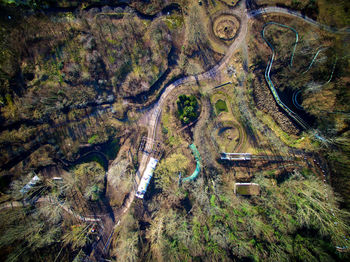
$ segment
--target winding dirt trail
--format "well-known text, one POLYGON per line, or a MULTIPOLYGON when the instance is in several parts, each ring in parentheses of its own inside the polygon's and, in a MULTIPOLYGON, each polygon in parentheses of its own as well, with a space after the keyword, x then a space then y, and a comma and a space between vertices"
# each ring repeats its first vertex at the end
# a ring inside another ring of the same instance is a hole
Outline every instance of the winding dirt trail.
MULTIPOLYGON (((297 12, 283 8, 275 7, 268 7, 255 10, 248 12, 246 5, 246 1, 241 1, 238 6, 231 10, 231 12, 240 18, 240 28, 234 41, 228 49, 223 59, 215 66, 206 72, 193 76, 184 77, 167 86, 165 90, 157 101, 145 112, 144 116, 140 119, 139 124, 146 126, 148 131, 147 140, 144 151, 149 152, 152 150, 154 141, 156 138, 158 125, 162 110, 162 107, 169 94, 176 88, 181 85, 215 78, 220 75, 222 70, 223 70, 228 66, 235 51, 242 45, 244 45, 248 29, 248 21, 256 16, 268 13, 279 13, 289 15, 300 18, 311 24, 333 33, 350 33, 350 29, 345 28, 340 30, 329 27, 321 24, 297 12)), ((135 193, 134 189, 129 195, 125 202, 123 207, 115 211, 114 210, 115 221, 117 222, 114 226, 109 236, 109 240, 113 233, 114 228, 117 227, 124 214, 128 211, 135 198, 135 193)), ((141 158, 137 175, 142 175, 146 167, 150 157, 149 155, 144 153, 141 158)))
MULTIPOLYGON (((319 23, 306 16, 302 15, 301 13, 284 8, 276 7, 270 7, 262 8, 248 12, 245 1, 241 1, 239 5, 231 12, 241 19, 240 28, 238 34, 234 41, 229 48, 223 59, 218 64, 208 71, 198 75, 185 77, 176 81, 168 86, 159 99, 148 112, 145 113, 145 118, 143 118, 143 123, 147 123, 148 133, 147 142, 145 146, 145 151, 150 151, 153 146, 153 141, 156 136, 156 132, 163 104, 169 94, 177 87, 184 84, 211 79, 219 75, 224 68, 229 65, 229 62, 234 52, 244 43, 248 29, 248 21, 256 16, 269 13, 277 13, 289 15, 299 18, 322 29, 335 33, 350 33, 350 28, 336 29, 319 23)), ((149 160, 149 155, 143 154, 139 167, 138 173, 142 174, 149 160)), ((134 192, 130 195, 133 199, 134 192)))
POLYGON ((247 15, 249 19, 253 18, 257 16, 265 14, 274 13, 283 14, 293 16, 297 18, 303 19, 306 22, 312 25, 319 27, 319 28, 327 31, 332 33, 343 34, 350 34, 350 28, 346 27, 340 29, 328 26, 320 23, 304 15, 299 12, 285 8, 277 7, 264 7, 266 8, 262 8, 255 10, 250 11, 247 15))
MULTIPOLYGON (((218 64, 208 71, 195 76, 190 76, 177 80, 168 86, 159 99, 145 114, 141 119, 139 123, 147 126, 148 132, 147 140, 144 151, 149 152, 152 150, 154 141, 156 137, 157 129, 163 105, 168 95, 177 87, 184 84, 215 78, 228 64, 233 54, 242 43, 246 36, 248 28, 248 17, 244 1, 242 1, 239 7, 232 11, 236 15, 241 19, 240 29, 238 34, 233 43, 229 48, 224 58, 218 64)), ((109 241, 114 231, 115 227, 119 226, 120 221, 125 213, 128 211, 135 198, 135 193, 134 189, 129 195, 125 202, 123 207, 115 211, 114 212, 115 221, 118 222, 114 226, 104 231, 108 231, 108 234, 102 233, 104 237, 109 235, 107 243, 107 251, 108 249, 109 241)), ((142 175, 146 167, 149 160, 149 155, 144 153, 141 158, 138 171, 136 175, 142 175)), ((99 255, 106 254, 106 244, 102 250, 102 245, 96 245, 93 249, 95 254, 98 253, 99 255)))
MULTIPOLYGON (((208 71, 198 75, 193 76, 189 76, 178 80, 168 86, 159 99, 147 113, 146 113, 148 133, 148 138, 147 142, 145 146, 145 151, 150 151, 153 146, 153 141, 156 136, 156 132, 163 104, 169 94, 177 87, 181 85, 210 79, 217 77, 224 68, 228 66, 233 54, 242 43, 246 36, 248 29, 248 17, 244 1, 242 1, 238 8, 231 12, 237 15, 241 20, 239 32, 237 36, 232 44, 229 48, 223 59, 215 66, 208 71)), ((142 174, 145 168, 148 161, 148 155, 144 154, 141 160, 138 172, 142 174)))
MULTIPOLYGON (((337 29, 324 25, 305 16, 298 12, 283 8, 277 7, 269 7, 248 11, 246 7, 246 1, 242 0, 231 12, 240 18, 240 28, 234 41, 228 49, 223 59, 215 66, 208 71, 195 76, 190 76, 177 80, 168 86, 159 99, 145 114, 142 120, 142 124, 147 126, 148 131, 147 142, 145 146, 145 151, 150 151, 153 146, 153 142, 156 137, 158 125, 162 110, 162 107, 168 95, 176 88, 181 85, 216 78, 229 64, 234 53, 241 45, 245 45, 245 41, 248 29, 248 23, 249 19, 253 19, 257 16, 270 13, 278 13, 293 16, 302 19, 306 22, 329 32, 341 34, 350 34, 350 28, 337 29)), ((113 212, 116 220, 109 219, 84 217, 76 213, 63 204, 57 203, 64 210, 80 220, 88 222, 102 222, 103 230, 101 234, 101 241, 98 241, 93 247, 94 252, 90 255, 90 259, 94 256, 96 261, 107 253, 109 246, 115 227, 119 226, 120 221, 125 213, 128 211, 135 198, 135 191, 131 191, 123 207, 113 212)), ((142 175, 149 160, 149 155, 143 153, 137 173, 142 175)), ((0 210, 24 205, 20 202, 12 202, 0 206, 0 210)), ((39 198, 37 202, 50 202, 50 200, 45 198, 39 198)))
MULTIPOLYGON (((241 1, 239 5, 233 10, 230 11, 240 18, 240 28, 237 36, 229 48, 223 59, 215 66, 208 71, 198 75, 185 77, 170 84, 162 94, 157 102, 147 111, 142 119, 142 124, 147 126, 148 131, 147 142, 145 146, 145 151, 152 151, 153 143, 156 137, 157 129, 162 110, 162 107, 168 95, 176 88, 181 85, 215 78, 220 74, 223 69, 228 66, 234 52, 244 43, 248 29, 248 21, 256 16, 269 13, 279 13, 293 16, 302 19, 306 22, 331 32, 336 33, 350 33, 350 29, 346 28, 340 29, 339 30, 319 23, 301 14, 301 13, 284 8, 274 7, 270 7, 262 8, 248 12, 246 5, 246 1, 241 1)), ((124 207, 116 212, 116 220, 120 219, 123 214, 125 214, 130 207, 135 197, 135 192, 132 191, 125 203, 124 207)), ((142 175, 145 169, 149 159, 149 155, 143 153, 137 173, 142 175)))

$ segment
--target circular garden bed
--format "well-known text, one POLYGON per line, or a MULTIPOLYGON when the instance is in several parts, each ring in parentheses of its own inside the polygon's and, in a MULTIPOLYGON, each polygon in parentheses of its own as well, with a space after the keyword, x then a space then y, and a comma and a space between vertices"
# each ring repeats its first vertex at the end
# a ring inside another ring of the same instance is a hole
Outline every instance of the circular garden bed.
POLYGON ((233 40, 236 35, 240 25, 239 21, 234 15, 228 14, 223 14, 216 18, 213 23, 213 29, 214 35, 218 38, 222 40, 233 40))

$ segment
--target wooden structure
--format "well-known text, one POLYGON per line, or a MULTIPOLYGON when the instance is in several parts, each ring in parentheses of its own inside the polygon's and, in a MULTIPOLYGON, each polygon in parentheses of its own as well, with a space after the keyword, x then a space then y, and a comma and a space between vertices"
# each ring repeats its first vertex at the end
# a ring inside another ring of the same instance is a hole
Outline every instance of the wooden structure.
POLYGON ((234 188, 234 193, 237 195, 251 196, 255 196, 260 195, 260 185, 255 183, 235 183, 234 188))

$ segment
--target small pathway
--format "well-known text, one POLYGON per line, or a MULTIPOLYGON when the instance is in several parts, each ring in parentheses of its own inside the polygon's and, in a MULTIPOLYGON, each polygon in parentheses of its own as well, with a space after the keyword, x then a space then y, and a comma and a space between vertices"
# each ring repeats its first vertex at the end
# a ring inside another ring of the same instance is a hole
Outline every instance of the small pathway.
MULTIPOLYGON (((350 33, 350 29, 342 29, 338 30, 321 24, 297 12, 291 11, 287 9, 275 7, 269 7, 255 10, 248 13, 245 1, 241 1, 235 9, 231 11, 241 19, 240 28, 238 34, 226 53, 223 59, 215 66, 206 72, 198 75, 185 77, 177 80, 168 86, 166 88, 160 97, 157 102, 155 102, 140 120, 140 124, 146 126, 148 130, 148 134, 144 151, 149 152, 152 150, 154 141, 155 141, 160 117, 163 105, 168 95, 177 87, 184 84, 187 84, 216 78, 230 63, 230 61, 234 53, 245 41, 248 30, 248 21, 256 16, 266 13, 281 13, 298 17, 309 23, 331 32, 336 33, 350 33)), ((123 215, 128 211, 135 198, 135 192, 133 189, 129 195, 124 204, 121 208, 114 212, 115 220, 117 223, 112 230, 119 225, 123 215)), ((149 154, 144 153, 141 158, 136 176, 141 176, 145 169, 149 160, 149 154)), ((113 234, 113 230, 108 236, 109 240, 107 244, 109 245, 111 237, 113 234)), ((106 252, 106 246, 104 246, 102 254, 106 252)), ((100 248, 96 248, 101 252, 101 246, 100 248)))
POLYGON ((250 11, 248 14, 249 19, 253 18, 256 16, 262 15, 264 14, 275 13, 288 15, 303 19, 306 22, 312 25, 319 27, 319 28, 327 31, 332 33, 343 34, 350 34, 350 28, 346 27, 338 29, 338 28, 328 26, 320 23, 304 15, 297 11, 291 10, 286 8, 276 7, 264 7, 266 8, 261 8, 256 10, 250 11))

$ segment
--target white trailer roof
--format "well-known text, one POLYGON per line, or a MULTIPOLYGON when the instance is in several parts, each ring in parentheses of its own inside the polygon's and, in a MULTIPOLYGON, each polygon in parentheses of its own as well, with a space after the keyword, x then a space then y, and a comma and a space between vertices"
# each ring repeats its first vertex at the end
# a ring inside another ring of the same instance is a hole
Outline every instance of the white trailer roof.
POLYGON ((158 160, 151 157, 146 168, 142 177, 136 193, 136 196, 139 198, 143 198, 151 179, 153 175, 154 169, 155 169, 158 162, 158 160))
POLYGON ((40 179, 36 174, 20 191, 20 192, 24 194, 25 193, 26 193, 41 180, 40 179))

